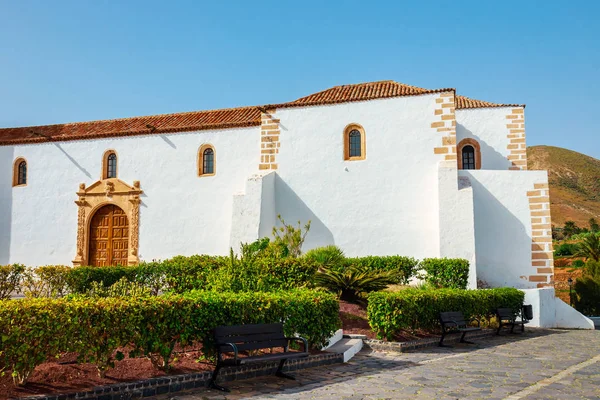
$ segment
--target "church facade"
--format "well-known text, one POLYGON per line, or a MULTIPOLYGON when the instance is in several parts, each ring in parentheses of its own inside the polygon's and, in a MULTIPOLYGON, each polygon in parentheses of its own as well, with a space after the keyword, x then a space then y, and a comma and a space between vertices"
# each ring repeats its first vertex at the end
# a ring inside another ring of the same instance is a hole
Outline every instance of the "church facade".
POLYGON ((229 248, 270 234, 279 214, 287 222, 312 222, 303 250, 330 244, 339 245, 348 256, 397 254, 416 257, 461 257, 471 261, 471 286, 479 279, 493 286, 532 288, 550 286, 553 278, 551 226, 547 172, 527 170, 524 105, 496 104, 458 96, 454 89, 424 89, 389 81, 332 87, 289 103, 56 125, 0 129, 0 263, 87 265, 135 264, 141 261, 193 254, 228 254, 229 248))

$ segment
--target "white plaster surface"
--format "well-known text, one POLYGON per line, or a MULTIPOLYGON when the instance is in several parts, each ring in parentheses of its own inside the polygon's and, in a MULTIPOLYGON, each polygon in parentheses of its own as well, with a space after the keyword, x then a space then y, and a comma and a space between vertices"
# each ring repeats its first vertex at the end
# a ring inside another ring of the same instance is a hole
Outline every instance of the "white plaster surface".
POLYGON ((473 191, 469 178, 465 176, 458 177, 456 163, 452 161, 440 161, 439 168, 438 182, 439 188, 439 217, 440 257, 457 258, 464 258, 470 262, 468 288, 477 289, 477 263, 475 249, 475 236, 473 206, 473 191))
POLYGON ((528 276, 537 274, 537 270, 531 266, 531 217, 527 192, 534 189, 534 183, 547 183, 547 171, 511 171, 461 170, 459 176, 469 178, 473 189, 474 202, 475 242, 477 269, 477 277, 494 287, 536 288, 537 284, 528 280, 528 276))
POLYGON ((277 159, 279 167, 275 187, 277 212, 287 221, 312 221, 311 231, 306 239, 304 250, 330 244, 337 244, 350 256, 399 254, 421 258, 439 256, 439 230, 437 172, 440 156, 433 154, 433 148, 441 145, 441 134, 429 126, 434 121, 435 95, 425 95, 315 107, 280 109, 275 115, 281 122, 281 147, 277 159), (362 124, 366 133, 366 159, 358 161, 343 161, 343 130, 350 123, 362 124))
POLYGON ((524 304, 528 304, 532 305, 533 311, 533 318, 528 326, 536 327, 549 328, 582 329, 594 329, 594 325, 593 321, 583 315, 555 296, 554 288, 543 288, 541 289, 530 289, 522 290, 525 294, 524 304))
POLYGON ((509 153, 507 147, 509 145, 507 122, 506 116, 511 114, 512 107, 500 107, 496 108, 460 109, 455 112, 457 123, 457 145, 462 140, 466 138, 475 139, 480 144, 481 156, 481 169, 486 170, 508 170, 511 164, 507 157, 509 153))
POLYGON ((0 241, 0 261, 33 265, 61 264, 71 265, 76 249, 77 207, 74 203, 79 183, 90 184, 100 179, 102 156, 107 149, 114 149, 118 155, 118 178, 130 184, 139 179, 143 192, 140 213, 140 235, 139 240, 140 258, 144 260, 162 259, 176 255, 207 254, 225 254, 229 251, 233 193, 243 192, 246 180, 259 164, 260 132, 257 128, 250 128, 113 138, 97 140, 73 141, 9 147, 0 147, 0 161, 3 167, 0 182, 0 197, 2 201, 2 235, 0 241), (197 177, 197 153, 200 146, 206 143, 213 144, 216 152, 216 176, 197 177), (12 188, 12 160, 20 155, 28 160, 28 186, 12 188), (9 169, 4 153, 11 149, 9 169), (10 189, 10 202, 7 202, 7 184, 10 189), (6 231, 10 237, 7 253, 6 231))

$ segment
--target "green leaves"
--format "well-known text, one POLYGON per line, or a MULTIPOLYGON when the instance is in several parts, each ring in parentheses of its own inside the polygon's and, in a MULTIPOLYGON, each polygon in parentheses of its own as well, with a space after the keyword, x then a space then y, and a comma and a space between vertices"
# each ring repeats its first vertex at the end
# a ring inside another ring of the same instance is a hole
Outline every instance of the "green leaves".
POLYGON ((79 354, 79 361, 94 363, 102 377, 123 355, 117 349, 132 348, 131 354, 148 356, 158 368, 168 369, 172 360, 172 353, 177 342, 183 346, 201 341, 208 356, 212 350, 212 329, 219 325, 277 322, 283 322, 287 335, 299 334, 307 338, 312 345, 319 349, 339 326, 339 303, 334 295, 324 292, 304 289, 269 293, 239 293, 194 291, 181 295, 172 294, 153 297, 93 298, 74 296, 59 299, 41 298, 0 301, 0 335, 2 342, 0 349, 0 370, 11 370, 16 385, 24 385, 36 366, 64 352, 74 352, 79 354))
POLYGON ((401 330, 410 330, 423 329, 433 331, 439 329, 439 313, 446 311, 461 311, 468 318, 477 318, 489 321, 497 308, 504 307, 512 308, 516 312, 520 310, 524 299, 524 293, 518 289, 510 288, 479 290, 444 289, 430 290, 407 289, 396 292, 377 292, 369 294, 367 311, 369 323, 379 338, 386 338, 390 341, 401 330))
POLYGON ((421 261, 420 266, 427 274, 423 277, 425 281, 438 288, 445 288, 466 289, 468 281, 469 271, 469 262, 464 259, 436 258, 428 258, 421 261))
POLYGON ((343 300, 352 302, 356 302, 363 298, 365 294, 375 291, 382 290, 396 281, 395 273, 387 271, 372 271, 363 267, 350 267, 343 271, 340 271, 324 268, 319 271, 315 277, 314 281, 316 285, 322 287, 335 293, 343 300))

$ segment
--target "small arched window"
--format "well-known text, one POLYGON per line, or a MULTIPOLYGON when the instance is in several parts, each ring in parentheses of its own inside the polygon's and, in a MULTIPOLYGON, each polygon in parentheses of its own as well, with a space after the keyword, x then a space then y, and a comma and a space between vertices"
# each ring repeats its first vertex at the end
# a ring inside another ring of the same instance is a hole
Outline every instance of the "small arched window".
POLYGON ((470 170, 481 169, 481 156, 480 145, 476 140, 469 138, 464 139, 458 144, 457 149, 459 157, 458 158, 458 169, 470 170))
POLYGON ((113 150, 107 150, 104 155, 103 164, 102 179, 117 178, 117 153, 113 150))
POLYGON ((362 160, 366 158, 366 143, 365 132, 361 125, 355 124, 349 124, 344 131, 344 160, 362 160))
POLYGON ((198 157, 198 166, 199 176, 210 176, 215 175, 216 171, 216 156, 214 146, 206 144, 200 147, 198 157))
POLYGON ((25 159, 20 157, 15 160, 13 168, 13 186, 23 186, 27 185, 27 163, 25 159))

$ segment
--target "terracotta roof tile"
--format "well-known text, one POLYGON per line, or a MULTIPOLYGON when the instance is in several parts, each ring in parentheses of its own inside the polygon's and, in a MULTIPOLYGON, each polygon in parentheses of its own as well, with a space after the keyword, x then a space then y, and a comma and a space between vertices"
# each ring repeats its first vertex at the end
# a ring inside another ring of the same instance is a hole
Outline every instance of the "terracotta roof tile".
POLYGON ((431 90, 408 85, 389 80, 383 81, 355 84, 338 86, 300 98, 294 101, 287 103, 275 105, 277 107, 292 107, 330 104, 378 99, 405 96, 409 96, 452 91, 455 89, 450 88, 431 90))
MULTIPOLYGON (((391 80, 338 86, 300 98, 291 102, 273 105, 235 108, 137 117, 118 119, 39 126, 11 128, 0 128, 0 145, 88 139, 118 136, 127 136, 157 133, 166 133, 253 126, 260 126, 261 112, 268 108, 278 108, 299 107, 369 100, 405 96, 410 96, 453 91, 456 90, 450 88, 430 90, 400 83, 391 80)), ((461 109, 490 107, 525 106, 514 104, 498 104, 456 96, 456 108, 461 109)))
POLYGON ((472 99, 458 94, 455 98, 456 108, 459 109, 487 108, 502 107, 525 107, 525 104, 503 104, 493 103, 485 101, 472 99))
POLYGON ((180 113, 106 120, 39 126, 11 128, 0 128, 0 145, 54 141, 78 140, 118 136, 126 136, 159 133, 166 133, 214 129, 222 129, 236 127, 256 126, 260 125, 261 112, 258 107, 245 107, 238 108, 180 113))

